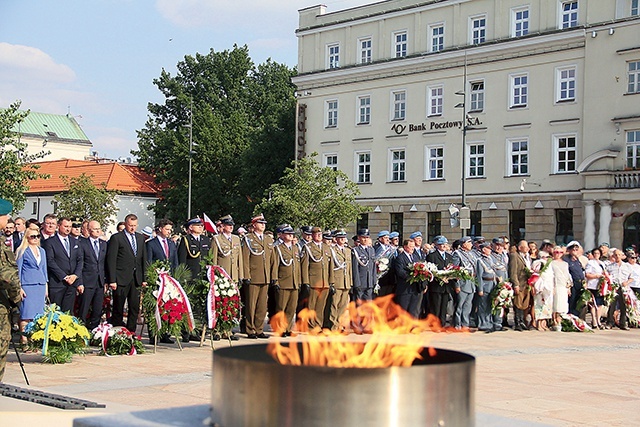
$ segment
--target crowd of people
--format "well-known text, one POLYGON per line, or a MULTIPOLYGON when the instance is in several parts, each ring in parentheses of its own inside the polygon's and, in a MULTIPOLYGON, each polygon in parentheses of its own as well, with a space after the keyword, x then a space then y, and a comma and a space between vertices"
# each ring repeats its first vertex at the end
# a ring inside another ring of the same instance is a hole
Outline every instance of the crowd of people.
MULTIPOLYGON (((392 294, 396 303, 417 319, 434 315, 443 326, 491 332, 511 327, 518 331, 559 329, 562 317, 569 313, 584 319, 589 315, 593 329, 628 328, 625 299, 635 298, 634 291, 640 291, 640 267, 634 250, 623 251, 604 244, 586 253, 578 241, 573 241, 564 246, 545 240, 539 245, 524 240, 511 243, 506 235, 490 239, 466 236, 451 242, 444 236, 437 236, 430 242, 424 242, 422 232, 416 231, 400 243, 399 232, 379 231, 374 242, 369 229, 361 229, 350 239, 344 229, 329 231, 316 226, 303 226, 296 230, 289 224, 278 225, 273 232, 267 231, 264 215, 255 215, 247 225, 236 228, 232 215, 225 215, 216 222, 214 232, 206 231, 202 218, 192 218, 178 231, 170 220, 164 219, 138 233, 136 214, 128 214, 117 227, 117 232, 107 239, 98 221, 46 214, 40 224, 37 219, 9 218, 3 229, 4 246, 15 254, 21 287, 20 320, 22 328, 51 302, 77 315, 91 331, 102 321, 105 294, 113 294, 110 324, 136 330, 140 307, 140 289, 146 285, 145 268, 156 260, 168 261, 172 271, 184 263, 194 278, 201 276, 201 260, 207 259, 223 268, 240 288, 244 309, 241 330, 250 339, 265 338, 265 318, 282 311, 285 319, 280 327, 284 336, 292 334, 297 315, 303 307, 317 313, 308 320, 308 328, 370 332, 340 321, 351 301, 365 301, 392 294), (432 263, 440 270, 455 267, 468 272, 467 278, 447 281, 434 276, 430 281, 411 280, 411 266, 418 262, 432 263), (508 317, 509 309, 494 311, 490 295, 499 282, 510 282, 513 288, 513 316, 508 317), (613 290, 615 297, 605 299, 605 283, 621 285, 613 290), (585 287, 592 295, 588 302, 579 305, 585 287)), ((162 336, 160 342, 173 342, 169 336, 162 336)))

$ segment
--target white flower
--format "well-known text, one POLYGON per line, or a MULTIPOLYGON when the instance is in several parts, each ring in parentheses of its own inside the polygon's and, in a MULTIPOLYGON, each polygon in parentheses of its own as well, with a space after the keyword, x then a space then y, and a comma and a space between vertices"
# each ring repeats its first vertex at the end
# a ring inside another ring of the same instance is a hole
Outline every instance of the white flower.
POLYGON ((232 290, 228 291, 228 296, 232 296, 236 295, 236 293, 235 289, 230 289, 232 290))
POLYGON ((216 297, 219 297, 220 295, 220 291, 219 293, 218 289, 216 289, 215 294, 216 297))

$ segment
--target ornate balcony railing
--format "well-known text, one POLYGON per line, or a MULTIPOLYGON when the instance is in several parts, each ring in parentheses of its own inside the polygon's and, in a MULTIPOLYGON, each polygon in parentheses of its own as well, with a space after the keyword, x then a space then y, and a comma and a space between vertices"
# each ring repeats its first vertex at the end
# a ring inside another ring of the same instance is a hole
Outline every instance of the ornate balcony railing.
POLYGON ((638 171, 618 171, 613 173, 613 180, 614 188, 640 188, 640 170, 638 171))

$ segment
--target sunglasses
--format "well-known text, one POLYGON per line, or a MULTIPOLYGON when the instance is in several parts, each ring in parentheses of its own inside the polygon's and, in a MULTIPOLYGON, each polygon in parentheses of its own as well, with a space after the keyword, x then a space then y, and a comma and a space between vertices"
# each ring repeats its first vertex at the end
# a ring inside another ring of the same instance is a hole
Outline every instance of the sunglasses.
POLYGON ((38 239, 42 236, 39 234, 35 234, 37 235, 31 235, 27 237, 30 239, 38 239))

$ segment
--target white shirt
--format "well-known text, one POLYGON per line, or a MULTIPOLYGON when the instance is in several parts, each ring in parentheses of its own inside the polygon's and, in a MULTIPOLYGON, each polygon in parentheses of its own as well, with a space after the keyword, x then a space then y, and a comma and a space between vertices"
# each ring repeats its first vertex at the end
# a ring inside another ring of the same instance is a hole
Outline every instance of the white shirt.
MULTIPOLYGON (((601 275, 604 270, 604 262, 597 260, 593 259, 588 261, 585 270, 585 274, 592 274, 601 275)), ((598 286, 599 278, 593 279, 587 279, 587 289, 593 290, 597 290, 598 286)))
POLYGON ((628 280, 631 274, 630 264, 623 262, 619 265, 616 263, 612 263, 605 267, 607 271, 610 274, 612 282, 622 285, 622 283, 628 280))
POLYGON ((628 263, 627 265, 628 265, 631 271, 630 276, 632 279, 632 281, 629 286, 633 288, 640 288, 640 264, 636 263, 637 264, 632 264, 628 263))

